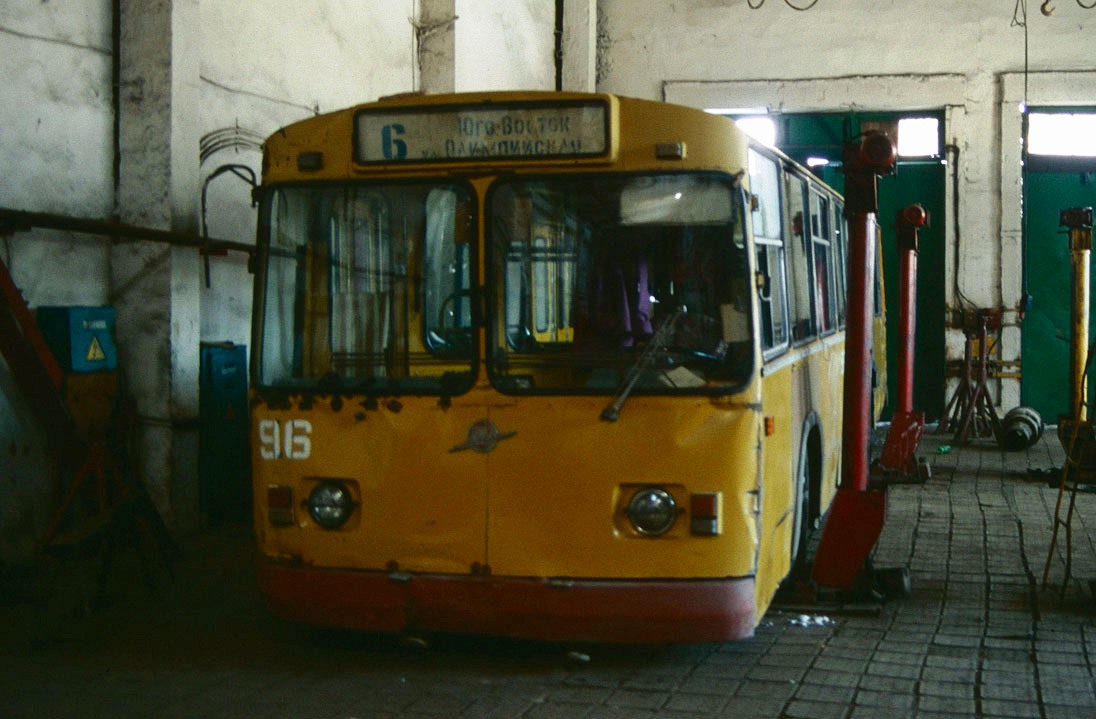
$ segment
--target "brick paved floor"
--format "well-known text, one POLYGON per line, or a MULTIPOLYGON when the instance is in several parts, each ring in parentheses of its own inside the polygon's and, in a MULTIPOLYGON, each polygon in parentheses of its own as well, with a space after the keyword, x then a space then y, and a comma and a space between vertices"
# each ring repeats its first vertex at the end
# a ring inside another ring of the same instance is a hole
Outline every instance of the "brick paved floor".
POLYGON ((1073 580, 1063 589, 1064 562, 1059 554, 1052 563, 1049 589, 1041 587, 1057 495, 1040 472, 1060 466, 1061 451, 1052 435, 1027 453, 1005 454, 984 440, 938 454, 949 438, 928 435, 919 452, 931 462, 934 476, 926 485, 893 487, 888 494, 888 521, 874 556, 876 567, 909 565, 913 594, 881 605, 782 607, 768 613, 753 640, 717 645, 563 647, 536 643, 445 637, 424 650, 409 648, 388 637, 303 630, 272 619, 262 610, 248 567, 250 541, 246 530, 238 527, 189 540, 175 579, 156 600, 137 587, 113 586, 114 603, 81 619, 70 614, 82 593, 80 576, 62 577, 63 595, 45 611, 11 598, 0 607, 0 717, 266 717, 383 719, 387 717, 708 717, 814 719, 1009 717, 1048 719, 1095 717, 1096 605, 1087 580, 1096 577, 1096 495, 1079 495, 1074 525, 1073 580))

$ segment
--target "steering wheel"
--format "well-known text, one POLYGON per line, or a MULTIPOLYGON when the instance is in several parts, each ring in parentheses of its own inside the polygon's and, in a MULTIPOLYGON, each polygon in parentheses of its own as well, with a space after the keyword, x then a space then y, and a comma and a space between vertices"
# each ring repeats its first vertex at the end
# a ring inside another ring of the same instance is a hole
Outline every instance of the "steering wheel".
POLYGON ((713 362, 723 362, 723 356, 720 352, 722 344, 722 326, 719 320, 710 316, 699 314, 684 314, 676 325, 672 338, 666 347, 667 354, 678 354, 713 362))
POLYGON ((434 328, 430 333, 431 338, 436 338, 441 344, 433 349, 443 349, 455 354, 463 355, 471 353, 472 345, 472 327, 447 327, 447 319, 450 315, 450 308, 459 298, 471 298, 473 294, 472 288, 454 290, 446 296, 439 307, 437 321, 434 328))

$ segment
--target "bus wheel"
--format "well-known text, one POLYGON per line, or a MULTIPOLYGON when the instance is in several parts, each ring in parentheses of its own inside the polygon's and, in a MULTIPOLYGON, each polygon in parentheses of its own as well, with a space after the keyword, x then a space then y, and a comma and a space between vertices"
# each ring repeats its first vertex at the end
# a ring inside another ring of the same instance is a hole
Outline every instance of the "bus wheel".
POLYGON ((795 573, 799 570, 805 555, 810 526, 809 515, 810 505, 809 486, 809 456, 802 456, 795 482, 795 510, 791 543, 791 562, 792 572, 795 573))
POLYGON ((818 499, 816 493, 821 491, 820 473, 822 460, 821 453, 821 439, 816 427, 809 430, 802 443, 795 482, 795 513, 791 540, 790 565, 789 578, 796 581, 809 581, 810 574, 818 539, 817 527, 818 499))

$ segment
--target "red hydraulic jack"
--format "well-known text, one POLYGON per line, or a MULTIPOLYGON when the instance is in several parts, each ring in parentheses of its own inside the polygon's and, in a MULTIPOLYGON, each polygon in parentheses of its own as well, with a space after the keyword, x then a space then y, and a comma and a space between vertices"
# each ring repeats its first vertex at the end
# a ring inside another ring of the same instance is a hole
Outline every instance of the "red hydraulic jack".
POLYGON ((872 482, 895 483, 915 483, 927 481, 930 474, 930 466, 914 456, 924 433, 924 413, 913 409, 914 361, 916 322, 916 301, 918 229, 928 225, 928 214, 920 204, 912 204, 899 211, 896 222, 896 233, 899 256, 899 298, 898 331, 899 344, 896 359, 897 388, 894 414, 880 458, 872 467, 872 482))
POLYGON ((822 534, 811 575, 817 585, 838 589, 851 588, 881 532, 885 520, 886 498, 883 490, 869 488, 869 456, 872 415, 871 360, 873 341, 875 266, 875 245, 877 234, 878 178, 895 172, 896 150, 891 140, 880 131, 868 131, 856 142, 845 144, 842 164, 846 175, 845 212, 849 227, 848 287, 842 454, 842 478, 822 534))

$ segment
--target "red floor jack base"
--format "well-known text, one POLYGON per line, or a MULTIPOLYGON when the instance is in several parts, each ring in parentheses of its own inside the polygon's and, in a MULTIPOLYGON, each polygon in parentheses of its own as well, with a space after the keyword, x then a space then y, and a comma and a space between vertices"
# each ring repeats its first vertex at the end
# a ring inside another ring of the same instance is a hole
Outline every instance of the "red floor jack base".
POLYGON ((886 493, 879 490, 862 491, 842 488, 837 492, 822 534, 812 571, 812 578, 820 587, 851 587, 859 571, 864 568, 869 555, 876 543, 884 525, 886 512, 886 493))
POLYGON ((869 484, 873 486, 883 486, 889 484, 900 484, 923 483, 931 478, 931 469, 929 464, 915 455, 924 433, 925 421, 923 412, 909 412, 895 411, 880 458, 872 465, 869 484))

